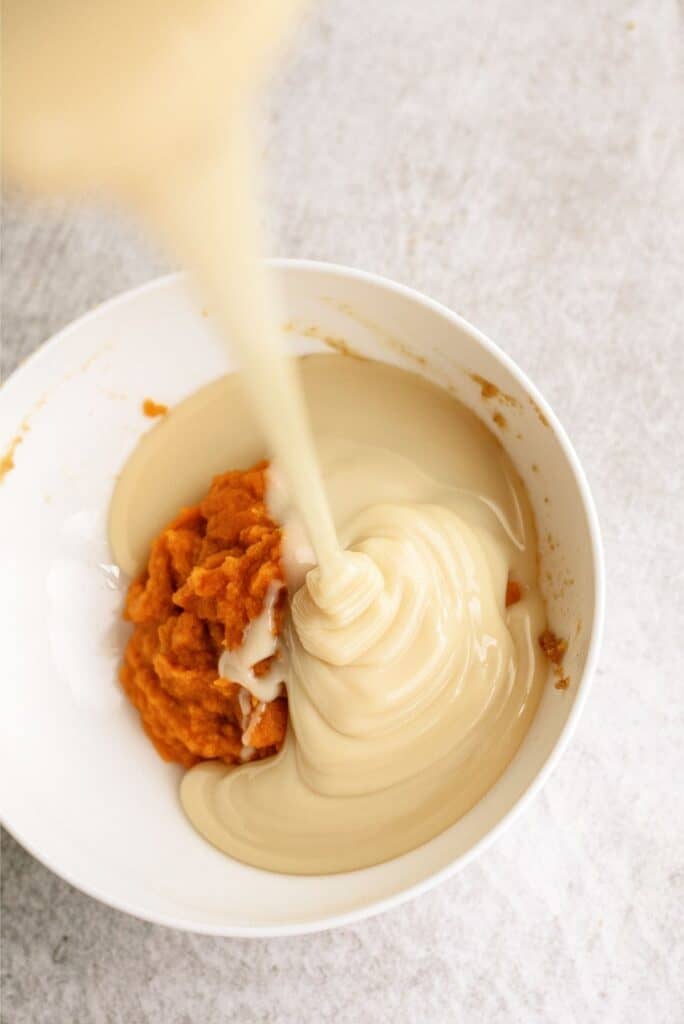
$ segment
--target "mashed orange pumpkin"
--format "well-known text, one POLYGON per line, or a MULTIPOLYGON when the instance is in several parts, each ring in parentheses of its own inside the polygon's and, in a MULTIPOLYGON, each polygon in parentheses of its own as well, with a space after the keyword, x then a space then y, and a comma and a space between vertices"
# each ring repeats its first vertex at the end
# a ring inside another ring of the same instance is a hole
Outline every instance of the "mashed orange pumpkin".
MULTIPOLYGON (((240 646, 247 624, 261 612, 270 583, 284 580, 281 562, 281 530, 270 517, 265 502, 265 472, 268 464, 263 462, 246 471, 231 471, 215 478, 207 496, 197 506, 184 509, 154 540, 145 572, 129 587, 124 615, 136 626, 126 649, 120 675, 125 692, 138 711, 146 732, 163 758, 190 767, 203 759, 221 759, 230 764, 275 753, 283 743, 287 720, 286 697, 261 705, 239 685, 219 677, 217 665, 222 651, 240 646)), ((285 587, 274 615, 276 633, 282 628, 285 587)), ((256 675, 268 670, 268 659, 255 668, 256 675)))

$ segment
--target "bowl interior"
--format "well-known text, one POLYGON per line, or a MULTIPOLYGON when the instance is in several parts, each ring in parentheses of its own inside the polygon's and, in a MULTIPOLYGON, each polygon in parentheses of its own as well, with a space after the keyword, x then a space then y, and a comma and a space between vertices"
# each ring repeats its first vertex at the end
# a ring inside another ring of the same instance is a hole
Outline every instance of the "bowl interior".
POLYGON ((212 328, 211 311, 198 312, 182 277, 167 278, 109 303, 67 329, 30 360, 5 386, 0 404, 0 448, 15 440, 14 468, 4 476, 0 506, 0 556, 8 585, 1 589, 0 635, 5 661, 5 699, 0 724, 0 804, 6 825, 37 857, 78 887, 122 910, 177 927, 228 934, 272 934, 325 927, 390 905, 464 863, 540 783, 581 700, 597 639, 600 611, 597 540, 591 503, 576 460, 552 414, 511 362, 469 326, 431 302, 379 279, 332 267, 284 261, 275 265, 284 292, 287 342, 296 353, 344 346, 424 374, 449 389, 488 422, 511 454, 531 493, 540 538, 542 583, 553 628, 570 641, 565 665, 572 684, 566 691, 555 690, 551 674, 536 718, 520 751, 499 782, 471 812, 439 837, 405 856, 373 868, 325 878, 299 878, 261 872, 228 859, 204 842, 187 823, 178 801, 179 768, 161 763, 117 686, 116 675, 124 634, 119 618, 124 585, 111 566, 106 537, 107 508, 116 475, 140 435, 153 425, 141 415, 141 401, 148 396, 171 405, 233 367, 230 354, 212 328))

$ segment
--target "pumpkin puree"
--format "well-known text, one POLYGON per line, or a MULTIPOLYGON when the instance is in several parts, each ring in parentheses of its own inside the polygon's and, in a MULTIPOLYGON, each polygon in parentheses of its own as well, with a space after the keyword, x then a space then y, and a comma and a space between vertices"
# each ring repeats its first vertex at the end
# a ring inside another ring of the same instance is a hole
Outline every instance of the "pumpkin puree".
MULTIPOLYGON (((196 506, 183 509, 153 542, 146 570, 129 588, 124 614, 135 626, 124 655, 120 676, 124 690, 140 714, 144 728, 160 755, 187 768, 204 759, 220 759, 230 764, 275 754, 284 740, 287 720, 287 701, 284 697, 262 705, 238 684, 218 677, 218 660, 223 650, 239 647, 246 627, 261 611, 270 583, 284 580, 281 559, 281 531, 268 514, 265 499, 265 461, 246 471, 232 471, 216 477, 206 497, 196 506), (242 738, 248 730, 249 744, 242 738)), ((284 585, 274 616, 276 634, 282 627, 285 593, 284 585)), ((271 658, 254 668, 257 675, 267 671, 271 658)))

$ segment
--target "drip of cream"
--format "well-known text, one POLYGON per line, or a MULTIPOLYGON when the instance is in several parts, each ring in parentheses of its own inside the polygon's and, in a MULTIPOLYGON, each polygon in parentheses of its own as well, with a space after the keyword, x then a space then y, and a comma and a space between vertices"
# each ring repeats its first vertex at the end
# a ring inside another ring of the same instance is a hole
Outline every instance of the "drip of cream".
MULTIPOLYGON (((223 678, 239 684, 260 701, 267 703, 274 700, 282 694, 285 675, 284 666, 280 658, 275 658, 267 672, 261 675, 255 675, 254 667, 265 659, 274 657, 278 652, 278 643, 274 625, 274 609, 282 588, 281 584, 271 584, 267 592, 262 611, 249 625, 246 629, 240 646, 232 650, 226 650, 221 654, 218 665, 219 675, 223 678)), ((241 702, 241 710, 245 713, 241 702)))

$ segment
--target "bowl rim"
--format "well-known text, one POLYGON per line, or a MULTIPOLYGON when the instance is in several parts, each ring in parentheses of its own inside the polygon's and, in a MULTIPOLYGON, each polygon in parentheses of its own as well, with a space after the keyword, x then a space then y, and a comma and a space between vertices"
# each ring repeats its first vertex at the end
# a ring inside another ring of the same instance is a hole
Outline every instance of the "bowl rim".
MULTIPOLYGON (((594 586, 594 607, 590 630, 590 639, 584 670, 578 682, 571 710, 554 745, 536 776, 506 814, 466 852, 438 871, 390 896, 369 902, 348 912, 292 924, 262 925, 231 925, 200 923, 174 915, 139 909, 125 900, 112 897, 94 885, 84 884, 63 869, 2 817, 2 823, 10 835, 40 863, 76 889, 112 908, 147 922, 196 934, 242 938, 270 938, 308 934, 348 925, 397 907, 454 876, 490 846, 518 817, 542 789, 567 748, 585 704, 599 656, 605 617, 605 562, 597 512, 586 476, 575 450, 557 416, 525 372, 503 350, 472 324, 443 304, 412 288, 375 273, 329 262, 306 259, 270 258, 265 261, 273 270, 294 269, 357 280, 399 295, 430 310, 468 334, 506 368, 542 411, 567 459, 580 495, 589 532, 594 586)), ((183 270, 160 276, 123 292, 100 304, 63 327, 27 357, 2 384, 5 392, 51 349, 88 322, 144 293, 166 287, 189 276, 183 270)))

